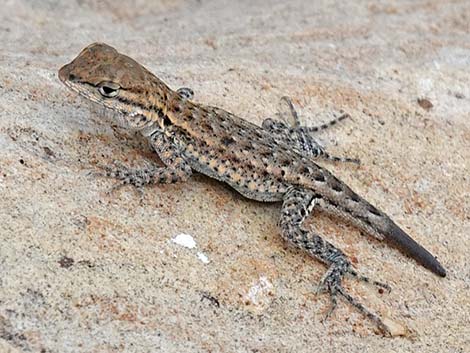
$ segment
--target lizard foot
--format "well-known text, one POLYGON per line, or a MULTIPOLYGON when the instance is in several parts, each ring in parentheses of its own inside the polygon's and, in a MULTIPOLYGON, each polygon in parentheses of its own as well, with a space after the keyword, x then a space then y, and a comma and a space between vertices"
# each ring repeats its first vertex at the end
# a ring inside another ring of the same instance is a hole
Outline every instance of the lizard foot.
MULTIPOLYGON (((318 288, 317 292, 328 292, 330 296, 331 305, 325 316, 324 321, 330 318, 337 306, 338 296, 340 296, 345 299, 348 303, 354 307, 362 314, 374 323, 381 331, 387 335, 390 335, 390 330, 380 318, 378 315, 370 311, 361 303, 355 298, 350 295, 344 288, 342 284, 342 280, 344 273, 354 271, 347 268, 349 266, 338 266, 333 264, 322 279, 318 288)), ((378 282, 374 282, 374 284, 379 283, 382 287, 382 283, 378 282)), ((362 277, 357 277, 362 280, 362 277)))
MULTIPOLYGON (((284 96, 280 99, 278 111, 281 118, 294 128, 301 127, 300 120, 290 97, 284 96)), ((350 115, 342 110, 339 110, 339 112, 331 112, 330 114, 332 117, 327 122, 320 125, 315 126, 311 127, 303 127, 307 133, 314 133, 323 130, 327 129, 346 119, 350 119, 352 117, 350 115)))
POLYGON ((124 186, 129 184, 134 186, 140 188, 153 182, 153 178, 155 173, 154 169, 150 168, 132 169, 125 166, 119 162, 114 162, 113 166, 102 165, 98 165, 98 167, 101 171, 92 173, 96 176, 112 178, 116 179, 120 181, 116 185, 111 188, 110 192, 114 191, 124 186))
POLYGON ((269 118, 264 120, 262 124, 262 128, 268 131, 281 142, 296 150, 301 155, 315 159, 320 159, 331 162, 352 163, 359 165, 361 160, 355 158, 339 157, 331 155, 327 152, 320 142, 313 137, 312 133, 322 130, 334 125, 340 121, 350 117, 348 114, 341 111, 339 115, 334 115, 334 119, 322 125, 314 127, 307 127, 302 125, 298 115, 290 98, 285 96, 281 98, 278 115, 282 120, 276 120, 269 118))

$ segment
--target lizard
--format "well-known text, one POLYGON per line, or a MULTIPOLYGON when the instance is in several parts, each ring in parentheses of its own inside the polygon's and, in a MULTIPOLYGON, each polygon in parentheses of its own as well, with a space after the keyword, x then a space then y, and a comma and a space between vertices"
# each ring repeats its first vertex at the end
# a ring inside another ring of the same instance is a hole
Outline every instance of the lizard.
POLYGON ((388 242, 429 270, 442 277, 446 277, 446 271, 434 256, 414 240, 385 214, 363 198, 318 163, 322 160, 354 162, 358 160, 330 156, 312 137, 313 132, 326 128, 347 117, 345 113, 328 123, 318 127, 302 127, 290 99, 282 98, 294 121, 292 125, 266 118, 261 127, 219 108, 196 103, 192 100, 193 92, 185 87, 175 91, 138 62, 104 43, 93 43, 82 50, 74 60, 60 68, 58 77, 68 88, 112 113, 118 124, 139 133, 147 140, 163 164, 137 169, 122 167, 103 167, 105 176, 119 179, 121 184, 131 184, 137 187, 152 184, 185 182, 196 172, 227 184, 246 198, 262 202, 281 202, 279 225, 281 235, 287 243, 301 249, 327 266, 327 270, 321 280, 317 290, 329 294, 331 305, 325 317, 330 316, 337 305, 338 298, 342 298, 373 322, 385 335, 391 332, 377 313, 370 310, 344 288, 343 283, 346 276, 371 283, 390 291, 390 286, 359 274, 345 253, 314 231, 303 226, 303 222, 316 209, 351 223, 368 235, 388 242))

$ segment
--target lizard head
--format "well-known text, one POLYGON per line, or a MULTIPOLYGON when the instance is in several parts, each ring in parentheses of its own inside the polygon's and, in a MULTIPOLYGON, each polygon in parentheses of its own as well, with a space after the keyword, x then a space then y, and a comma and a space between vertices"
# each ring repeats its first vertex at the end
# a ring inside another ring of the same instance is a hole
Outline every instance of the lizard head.
POLYGON ((93 43, 82 50, 74 60, 60 68, 58 77, 69 88, 90 100, 113 111, 118 113, 119 120, 125 124, 138 129, 145 127, 150 122, 158 121, 158 111, 162 109, 167 98, 172 92, 167 86, 144 67, 131 58, 120 53, 112 47, 103 43, 93 43))

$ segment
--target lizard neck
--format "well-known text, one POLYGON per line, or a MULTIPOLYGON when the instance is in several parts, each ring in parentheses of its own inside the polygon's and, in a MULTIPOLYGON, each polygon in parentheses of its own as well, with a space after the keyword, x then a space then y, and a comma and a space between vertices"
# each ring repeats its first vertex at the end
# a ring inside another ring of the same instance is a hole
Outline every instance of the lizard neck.
POLYGON ((163 114, 166 115, 168 110, 169 103, 175 99, 178 94, 172 90, 161 80, 154 76, 152 80, 148 84, 143 87, 139 87, 136 91, 135 98, 135 102, 140 106, 146 106, 147 109, 155 111, 159 115, 163 114))
POLYGON ((127 106, 128 115, 128 123, 134 128, 138 130, 143 130, 142 133, 146 135, 144 131, 151 130, 151 125, 159 126, 162 131, 170 125, 175 125, 178 114, 171 114, 174 110, 178 111, 179 107, 184 103, 178 93, 170 89, 165 83, 154 76, 144 85, 137 85, 131 88, 124 89, 120 95, 116 98, 120 104, 127 106))
POLYGON ((148 94, 143 94, 136 100, 139 100, 141 104, 150 104, 150 108, 157 114, 157 118, 159 125, 164 126, 172 125, 179 126, 185 118, 185 114, 184 113, 188 105, 186 101, 176 92, 171 89, 162 81, 155 76, 153 82, 149 85, 148 94))

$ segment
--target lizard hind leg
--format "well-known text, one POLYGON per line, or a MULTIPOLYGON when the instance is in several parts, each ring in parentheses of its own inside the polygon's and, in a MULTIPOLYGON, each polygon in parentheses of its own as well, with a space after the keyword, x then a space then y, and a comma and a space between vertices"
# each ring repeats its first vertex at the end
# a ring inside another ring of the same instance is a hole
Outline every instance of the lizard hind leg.
MULTIPOLYGON (((290 125, 295 128, 301 127, 300 120, 290 97, 286 96, 282 96, 280 100, 279 105, 279 115, 286 121, 290 121, 290 125)), ((320 125, 305 128, 306 132, 312 133, 327 129, 346 119, 351 118, 350 115, 341 110, 340 109, 339 114, 332 113, 334 119, 331 119, 327 122, 320 125)))
POLYGON ((324 148, 311 134, 312 133, 326 128, 333 125, 349 116, 350 115, 344 114, 324 124, 317 127, 305 127, 301 125, 300 120, 292 102, 289 97, 285 96, 281 98, 279 108, 279 115, 283 121, 278 121, 268 118, 263 121, 262 127, 270 132, 284 143, 290 146, 302 155, 312 158, 317 158, 335 162, 342 162, 359 164, 361 162, 357 159, 343 157, 331 156, 324 148))
POLYGON ((326 241, 316 234, 303 228, 302 224, 306 217, 310 214, 314 207, 320 200, 320 196, 309 190, 304 190, 292 187, 288 191, 284 197, 279 224, 280 226, 283 238, 295 246, 305 251, 310 255, 328 266, 328 270, 323 277, 317 291, 324 291, 329 293, 332 305, 327 313, 326 318, 330 317, 337 305, 338 297, 345 299, 351 305, 374 323, 379 329, 388 334, 389 330, 377 314, 370 311, 362 304, 345 290, 342 284, 342 281, 345 275, 350 274, 363 280, 368 279, 357 274, 346 255, 340 250, 330 243, 326 241))

